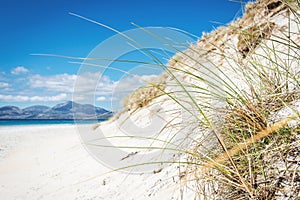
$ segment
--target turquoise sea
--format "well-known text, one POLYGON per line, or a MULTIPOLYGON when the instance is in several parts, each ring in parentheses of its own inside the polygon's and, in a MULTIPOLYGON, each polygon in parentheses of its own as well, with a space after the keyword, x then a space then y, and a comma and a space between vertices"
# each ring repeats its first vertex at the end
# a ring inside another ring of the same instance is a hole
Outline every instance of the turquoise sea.
POLYGON ((0 126, 8 126, 27 125, 46 125, 65 124, 93 124, 98 122, 105 121, 105 119, 93 120, 76 120, 76 121, 69 119, 63 119, 59 120, 55 119, 33 119, 0 119, 0 126))

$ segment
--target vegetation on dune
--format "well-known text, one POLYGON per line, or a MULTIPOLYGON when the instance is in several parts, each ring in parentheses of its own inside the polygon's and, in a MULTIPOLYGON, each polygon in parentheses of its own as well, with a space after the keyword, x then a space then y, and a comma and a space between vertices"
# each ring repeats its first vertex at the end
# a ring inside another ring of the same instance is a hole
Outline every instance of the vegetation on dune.
MULTIPOLYGON (((259 0, 247 4, 244 16, 226 27, 222 27, 209 34, 205 34, 199 41, 171 58, 168 64, 164 67, 166 71, 157 82, 139 89, 127 97, 123 103, 127 111, 132 114, 151 105, 157 99, 164 95, 177 104, 189 115, 179 126, 188 127, 189 133, 199 129, 197 136, 191 139, 191 146, 173 149, 186 154, 186 161, 181 163, 180 178, 186 187, 195 191, 195 199, 300 199, 300 125, 299 121, 300 87, 299 67, 300 63, 300 4, 298 0, 259 0)), ((168 122, 169 127, 173 122, 168 122)), ((166 144, 174 142, 170 140, 166 144)))
MULTIPOLYGON (((179 177, 188 185, 192 185, 196 193, 196 199, 295 199, 300 198, 300 152, 298 110, 293 106, 299 99, 300 81, 299 77, 300 29, 299 2, 283 0, 261 0, 247 4, 244 17, 203 37, 197 44, 193 45, 185 52, 180 52, 170 60, 167 71, 171 77, 180 74, 183 80, 196 79, 196 83, 174 82, 187 90, 182 93, 190 93, 197 92, 202 95, 208 89, 198 85, 203 82, 210 87, 223 86, 216 89, 225 89, 224 96, 219 96, 212 92, 208 98, 217 99, 226 102, 222 108, 216 108, 212 105, 202 103, 198 96, 191 95, 190 105, 200 112, 192 114, 200 126, 204 126, 211 131, 210 137, 215 137, 217 142, 210 149, 206 149, 202 138, 193 140, 193 150, 186 149, 189 164, 185 169, 185 175, 179 177), (216 69, 212 69, 221 77, 214 77, 214 82, 202 79, 200 68, 206 67, 199 61, 204 58, 216 69), (230 79, 220 80, 230 73, 234 73, 239 77, 231 82, 230 79), (214 110, 215 115, 221 123, 217 123, 206 110, 207 107, 214 110), (276 117, 279 111, 290 108, 284 117, 276 117), (290 125, 293 120, 294 126, 290 125), (281 19, 287 21, 282 23, 281 19)), ((170 92, 162 91, 168 87, 168 83, 164 83, 164 87, 157 86, 145 87, 132 94, 126 101, 126 105, 132 108, 142 108, 146 106, 157 96, 166 95, 177 102, 184 100, 175 94, 179 91, 170 92)), ((186 126, 190 125, 187 121, 186 126)))
MULTIPOLYGON (((276 1, 266 0, 250 4, 244 17, 238 21, 239 27, 246 21, 252 21, 242 30, 234 29, 231 33, 235 33, 238 41, 236 45, 224 44, 239 56, 232 56, 225 53, 212 52, 208 55, 217 57, 221 55, 230 68, 221 70, 231 70, 237 73, 245 86, 242 90, 230 91, 232 95, 227 100, 223 109, 217 111, 222 117, 222 123, 211 127, 211 131, 218 142, 207 154, 203 154, 203 146, 200 141, 196 141, 194 152, 190 157, 190 162, 199 164, 187 167, 188 175, 184 178, 188 182, 194 182, 194 186, 197 190, 196 198, 212 199, 300 199, 300 151, 298 114, 299 108, 293 105, 299 101, 299 56, 300 50, 299 41, 300 31, 299 27, 300 17, 296 1, 276 1), (275 18, 284 16, 287 23, 279 25, 275 18), (281 110, 286 110, 284 117, 276 117, 281 110)), ((234 27, 230 25, 228 29, 234 27)), ((236 88, 241 88, 238 84, 236 88)), ((222 66, 215 66, 221 68, 222 66)))

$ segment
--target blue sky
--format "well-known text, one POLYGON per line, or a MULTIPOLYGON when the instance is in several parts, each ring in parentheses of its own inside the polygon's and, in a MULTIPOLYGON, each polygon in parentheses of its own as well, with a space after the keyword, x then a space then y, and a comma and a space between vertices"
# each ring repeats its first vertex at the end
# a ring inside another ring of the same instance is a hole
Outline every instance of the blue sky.
MULTIPOLYGON (((71 100, 74 85, 80 65, 71 63, 72 59, 43 56, 35 56, 31 54, 54 54, 78 57, 86 57, 99 44, 116 34, 108 29, 69 14, 71 12, 105 24, 122 31, 129 30, 135 28, 131 23, 131 21, 143 27, 153 26, 178 28, 200 36, 204 32, 208 32, 219 26, 218 22, 222 24, 226 24, 242 14, 242 4, 226 0, 212 0, 208 1, 190 0, 173 1, 169 0, 154 0, 150 1, 132 0, 123 1, 119 0, 104 1, 100 0, 9 0, 1 0, 0 5, 0 83, 0 106, 11 105, 22 107, 39 104, 51 106, 67 100, 71 100)), ((99 84, 98 91, 95 95, 95 105, 110 109, 112 99, 118 103, 119 99, 111 98, 115 86, 119 84, 121 76, 117 76, 115 72, 111 71, 106 73, 99 84)), ((125 76, 121 86, 137 86, 141 81, 125 76)), ((158 70, 145 73, 146 79, 160 72, 158 70)), ((136 68, 132 65, 122 65, 128 70, 136 68)))

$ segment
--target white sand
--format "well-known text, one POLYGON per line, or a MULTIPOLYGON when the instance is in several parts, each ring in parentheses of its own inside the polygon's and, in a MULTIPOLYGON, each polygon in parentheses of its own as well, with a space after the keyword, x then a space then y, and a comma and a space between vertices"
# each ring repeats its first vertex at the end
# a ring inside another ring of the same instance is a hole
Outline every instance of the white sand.
MULTIPOLYGON (((174 183, 179 179, 176 176, 177 172, 175 168, 169 167, 170 170, 165 169, 161 172, 156 174, 152 173, 146 174, 130 175, 119 172, 110 173, 105 175, 100 175, 109 170, 96 161, 83 147, 75 125, 46 125, 42 126, 28 126, 0 127, 0 200, 22 199, 96 199, 171 199, 173 195, 177 196, 178 184, 174 183), (176 172, 172 175, 171 171, 176 172)), ((82 125, 90 129, 92 125, 82 125)))
POLYGON ((101 181, 97 179, 84 183, 76 184, 100 173, 101 166, 93 159, 89 155, 82 147, 74 126, 70 125, 57 125, 53 126, 35 126, 3 127, 0 128, 0 148, 6 144, 10 148, 0 153, 5 154, 0 163, 0 189, 1 199, 93 199, 100 199, 101 189, 101 181))

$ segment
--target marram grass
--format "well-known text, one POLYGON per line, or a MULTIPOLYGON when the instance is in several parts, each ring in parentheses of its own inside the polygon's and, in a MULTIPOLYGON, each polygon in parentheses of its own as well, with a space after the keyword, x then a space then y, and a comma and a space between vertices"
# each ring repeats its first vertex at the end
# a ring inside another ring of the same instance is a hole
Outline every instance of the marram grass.
MULTIPOLYGON (((195 191, 195 199, 300 199, 300 133, 299 114, 297 108, 283 117, 276 118, 277 113, 287 108, 292 108, 294 103, 300 100, 300 44, 300 30, 299 1, 279 0, 258 0, 247 5, 245 16, 241 19, 199 40, 198 44, 187 47, 187 51, 179 51, 177 47, 164 39, 136 25, 150 35, 179 52, 166 65, 147 49, 144 53, 153 58, 153 64, 165 68, 165 73, 157 83, 152 83, 132 94, 124 102, 127 107, 124 112, 129 109, 132 114, 150 105, 162 96, 167 97, 188 114, 193 123, 183 121, 180 126, 186 127, 193 126, 210 133, 192 138, 190 147, 182 147, 177 144, 173 144, 172 137, 168 140, 161 140, 157 138, 143 138, 150 140, 158 141, 163 144, 152 149, 164 149, 167 144, 172 144, 172 151, 186 155, 186 161, 163 161, 159 162, 182 166, 180 178, 185 185, 195 191), (287 19, 287 23, 281 26, 270 20, 280 14, 287 19), (230 41, 230 37, 234 37, 238 40, 237 45, 230 41), (213 104, 218 100, 223 104, 217 107, 213 104), (291 121, 295 121, 297 125, 289 126, 291 121), (204 147, 208 143, 213 147, 204 147), (232 78, 231 75, 236 75, 237 79, 232 78), (204 62, 209 63, 209 68, 204 62), (192 81, 183 82, 187 79, 192 81)), ((120 34, 120 32, 97 22, 77 16, 110 29, 120 34)), ((123 146, 119 148, 138 148, 151 149, 151 147, 123 146)), ((132 38, 122 35, 140 48, 138 43, 132 38)), ((140 165, 151 165, 156 163, 140 163, 140 165)), ((129 62, 144 63, 141 61, 124 61, 129 62)))

